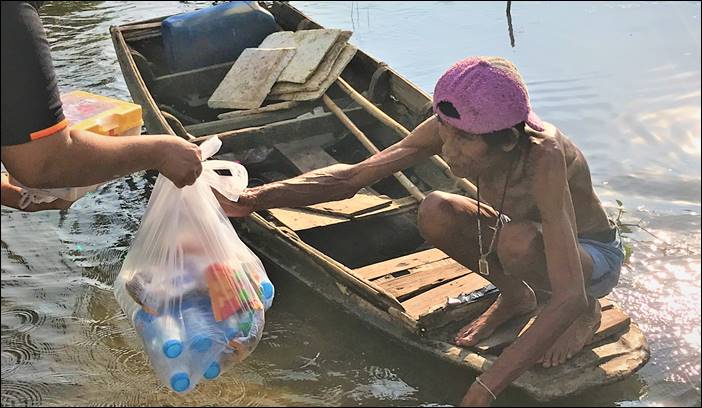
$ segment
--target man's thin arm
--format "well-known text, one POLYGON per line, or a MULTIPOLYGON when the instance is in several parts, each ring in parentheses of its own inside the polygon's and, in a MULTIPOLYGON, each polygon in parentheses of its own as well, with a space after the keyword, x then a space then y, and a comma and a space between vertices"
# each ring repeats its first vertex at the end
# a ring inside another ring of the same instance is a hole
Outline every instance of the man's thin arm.
POLYGON ((424 160, 440 151, 441 146, 437 131, 435 118, 430 118, 421 124, 403 140, 356 165, 338 164, 309 172, 293 178, 246 190, 240 199, 239 204, 258 210, 271 208, 303 206, 322 202, 339 200, 352 197, 358 190, 424 160))

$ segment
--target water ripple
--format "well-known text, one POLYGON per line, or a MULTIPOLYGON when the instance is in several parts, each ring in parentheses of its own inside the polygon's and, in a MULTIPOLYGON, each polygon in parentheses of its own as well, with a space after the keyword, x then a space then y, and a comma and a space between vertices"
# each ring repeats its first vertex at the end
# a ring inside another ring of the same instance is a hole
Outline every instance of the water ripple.
POLYGON ((24 382, 7 381, 3 381, 2 388, 2 395, 0 399, 2 406, 40 406, 42 402, 42 395, 47 393, 47 388, 41 384, 24 382))

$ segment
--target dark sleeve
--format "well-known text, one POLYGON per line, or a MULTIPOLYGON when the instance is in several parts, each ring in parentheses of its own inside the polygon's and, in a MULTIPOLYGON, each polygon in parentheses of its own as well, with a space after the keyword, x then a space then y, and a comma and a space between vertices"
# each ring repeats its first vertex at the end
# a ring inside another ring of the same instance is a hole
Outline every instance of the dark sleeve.
POLYGON ((25 2, 2 1, 2 41, 1 58, 2 68, 1 79, 2 83, 1 90, 2 127, 0 137, 3 146, 22 144, 58 132, 68 125, 64 117, 55 73, 52 62, 49 44, 35 5, 25 2))

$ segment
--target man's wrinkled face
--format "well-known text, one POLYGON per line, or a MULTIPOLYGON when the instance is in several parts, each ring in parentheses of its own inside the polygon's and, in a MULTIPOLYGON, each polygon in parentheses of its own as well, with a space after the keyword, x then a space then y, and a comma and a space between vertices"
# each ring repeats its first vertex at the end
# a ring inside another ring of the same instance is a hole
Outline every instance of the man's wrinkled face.
POLYGON ((437 118, 439 125, 439 134, 443 142, 442 155, 451 169, 454 175, 461 177, 475 176, 489 167, 491 153, 489 151, 489 147, 481 135, 473 135, 451 126, 441 120, 437 114, 437 118))

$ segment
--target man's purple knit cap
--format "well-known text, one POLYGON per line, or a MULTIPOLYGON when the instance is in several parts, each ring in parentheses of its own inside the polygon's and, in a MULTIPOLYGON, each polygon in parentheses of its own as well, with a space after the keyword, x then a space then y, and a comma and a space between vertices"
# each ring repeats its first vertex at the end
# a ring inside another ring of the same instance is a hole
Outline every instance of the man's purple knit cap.
POLYGON ((521 122, 526 122, 529 127, 538 131, 544 131, 543 123, 531 109, 527 88, 520 74, 512 63, 501 57, 470 57, 456 63, 440 77, 435 87, 433 99, 434 112, 447 124, 471 134, 485 134, 511 127, 521 122), (437 107, 443 102, 448 102, 454 106, 459 118, 448 116, 437 107))

